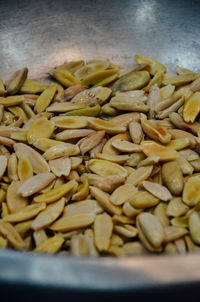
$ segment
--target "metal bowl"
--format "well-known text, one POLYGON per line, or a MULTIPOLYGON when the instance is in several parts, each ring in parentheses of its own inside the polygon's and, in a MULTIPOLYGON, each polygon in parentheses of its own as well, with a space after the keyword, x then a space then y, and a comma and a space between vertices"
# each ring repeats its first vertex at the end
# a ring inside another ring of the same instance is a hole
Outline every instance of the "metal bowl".
MULTIPOLYGON (((15 70, 27 65, 30 69, 30 77, 35 78, 43 77, 48 69, 67 60, 108 58, 126 67, 134 65, 134 53, 139 53, 159 60, 172 70, 178 65, 199 71, 200 59, 200 36, 199 32, 200 2, 196 0, 191 1, 175 0, 134 0, 109 0, 105 1, 97 0, 42 0, 14 0, 0 1, 0 75, 5 79, 15 70)), ((1 297, 8 298, 15 297, 15 301, 42 299, 52 300, 59 297, 80 297, 88 300, 112 298, 124 297, 128 295, 132 297, 167 300, 179 300, 180 296, 182 301, 195 300, 196 293, 200 285, 199 255, 159 256, 138 257, 119 259, 112 258, 90 259, 79 259, 71 257, 28 254, 14 251, 0 250, 0 281, 1 297)))

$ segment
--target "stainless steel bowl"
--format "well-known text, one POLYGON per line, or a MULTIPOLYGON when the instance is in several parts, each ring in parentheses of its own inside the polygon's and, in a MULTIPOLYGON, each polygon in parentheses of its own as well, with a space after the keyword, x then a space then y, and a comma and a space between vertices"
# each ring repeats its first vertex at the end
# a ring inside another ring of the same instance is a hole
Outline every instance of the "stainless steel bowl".
MULTIPOLYGON (((139 53, 157 59, 167 65, 168 69, 173 69, 177 65, 196 70, 200 70, 200 29, 199 25, 200 11, 200 2, 196 0, 190 1, 172 0, 109 0, 105 1, 97 0, 42 0, 17 0, 1 0, 0 5, 0 75, 5 79, 16 69, 27 65, 30 69, 30 77, 35 78, 43 77, 48 69, 67 60, 102 58, 109 58, 127 67, 134 65, 134 54, 139 53)), ((200 285, 200 255, 158 256, 139 257, 120 259, 111 258, 91 259, 78 259, 71 257, 27 254, 13 251, 0 250, 0 281, 1 297, 15 297, 15 301, 38 299, 48 297, 48 301, 56 297, 74 297, 79 295, 83 299, 87 296, 87 300, 97 298, 106 299, 112 294, 112 298, 127 295, 134 297, 162 298, 162 301, 180 297, 184 301, 195 299, 197 291, 200 285)))

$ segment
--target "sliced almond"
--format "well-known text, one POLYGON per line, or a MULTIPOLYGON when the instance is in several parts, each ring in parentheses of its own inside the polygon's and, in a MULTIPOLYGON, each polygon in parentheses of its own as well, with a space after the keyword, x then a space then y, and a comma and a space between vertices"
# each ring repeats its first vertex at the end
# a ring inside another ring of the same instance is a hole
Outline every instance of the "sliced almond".
POLYGON ((184 106, 183 113, 183 118, 185 122, 189 123, 193 123, 199 113, 200 109, 200 92, 196 92, 188 99, 184 106))
POLYGON ((152 141, 143 141, 141 144, 142 149, 146 156, 158 156, 160 157, 160 161, 167 161, 177 159, 179 156, 178 152, 175 151, 168 147, 163 146, 152 141))
POLYGON ((0 220, 0 234, 2 234, 6 239, 7 237, 8 242, 14 247, 18 249, 25 249, 25 243, 19 234, 11 224, 2 220, 0 220))
MULTIPOLYGON (((61 177, 62 175, 67 176, 68 176, 71 170, 71 161, 69 157, 67 156, 63 156, 65 157, 62 157, 52 160, 49 161, 49 166, 51 170, 57 177, 61 177)), ((81 160, 80 161, 81 163, 81 160)))
POLYGON ((124 177, 126 177, 128 173, 127 172, 123 167, 115 163, 114 163, 104 160, 103 160, 94 159, 89 161, 88 167, 92 172, 104 177, 110 176, 113 175, 118 175, 124 177))
POLYGON ((24 181, 33 176, 33 167, 31 162, 28 156, 24 155, 22 155, 19 157, 18 166, 18 175, 20 180, 23 181, 24 181))
POLYGON ((137 168, 145 166, 153 165, 159 162, 160 161, 160 157, 158 156, 150 156, 145 159, 139 162, 139 165, 138 163, 137 168))
POLYGON ((7 198, 6 196, 7 204, 8 208, 10 213, 14 213, 19 211, 28 205, 28 199, 17 194, 18 188, 20 187, 21 183, 22 182, 17 181, 13 181, 9 186, 7 192, 7 198))
POLYGON ((153 195, 146 191, 138 191, 133 195, 130 203, 134 208, 139 209, 143 209, 152 207, 158 204, 160 200, 153 195))
POLYGON ((20 70, 17 70, 6 83, 6 89, 8 93, 12 95, 17 93, 23 85, 25 80, 26 80, 28 72, 28 68, 26 67, 25 67, 20 70))
POLYGON ((104 213, 105 214, 98 215, 95 220, 94 225, 94 233, 95 243, 99 251, 104 251, 108 250, 110 243, 112 233, 113 229, 113 223, 111 218, 108 214, 104 213))
POLYGON ((122 133, 114 136, 109 139, 104 146, 102 152, 104 154, 110 154, 117 155, 121 153, 115 149, 112 145, 112 141, 113 142, 118 139, 126 140, 129 141, 130 139, 130 138, 127 132, 123 133, 122 133))
POLYGON ((50 121, 45 118, 38 118, 32 123, 27 132, 27 139, 29 144, 33 144, 35 140, 36 140, 39 138, 50 138, 52 135, 55 127, 53 122, 50 121))
POLYGON ((107 133, 110 134, 114 134, 121 133, 126 131, 126 129, 125 127, 111 121, 108 121, 102 120, 98 118, 93 118, 89 117, 88 120, 89 125, 92 129, 99 130, 103 130, 107 133))
POLYGON ((25 197, 29 196, 39 191, 46 186, 52 181, 56 178, 55 177, 54 174, 47 172, 45 173, 40 173, 36 175, 31 177, 25 181, 21 184, 17 191, 17 194, 19 194, 25 197))
POLYGON ((148 179, 151 174, 153 167, 152 165, 149 166, 141 167, 132 172, 127 178, 127 179, 126 183, 131 184, 135 186, 136 186, 141 182, 144 180, 148 179))
POLYGON ((8 162, 8 176, 11 180, 16 181, 18 180, 18 176, 17 167, 18 169, 17 157, 15 153, 14 153, 9 157, 8 162))
POLYGON ((67 102, 57 103, 57 102, 53 104, 46 109, 47 112, 64 112, 64 113, 69 111, 85 108, 88 106, 85 104, 76 104, 67 102))
POLYGON ((128 113, 117 115, 117 116, 112 118, 111 121, 116 124, 120 124, 120 125, 125 127, 128 128, 130 123, 133 121, 138 122, 139 122, 140 118, 140 114, 137 112, 130 112, 132 113, 128 113))
POLYGON ((132 140, 133 143, 138 144, 142 141, 144 135, 143 134, 142 128, 140 124, 140 123, 133 121, 131 122, 130 122, 129 126, 129 130, 130 136, 132 140))
POLYGON ((138 232, 136 228, 130 225, 126 224, 122 226, 118 225, 115 225, 114 227, 114 231, 120 235, 126 238, 132 238, 137 236, 138 232))
POLYGON ((56 127, 57 127, 61 129, 76 129, 85 128, 88 124, 87 118, 82 116, 57 116, 50 119, 55 123, 56 127))
POLYGON ((28 157, 32 164, 34 173, 38 173, 49 172, 50 170, 48 165, 45 159, 36 151, 32 148, 22 143, 18 143, 14 145, 14 149, 16 153, 18 158, 22 155, 24 155, 28 157))
POLYGON ((61 214, 64 208, 65 200, 66 199, 62 198, 61 199, 54 203, 50 205, 49 205, 41 212, 39 214, 35 219, 32 224, 32 229, 37 230, 47 227, 57 219, 61 214))
POLYGON ((172 137, 172 139, 187 138, 189 139, 189 144, 192 149, 194 149, 195 148, 197 143, 196 142, 195 138, 192 134, 182 130, 176 129, 170 129, 168 130, 172 137))
POLYGON ((165 163, 162 167, 162 178, 164 183, 170 191, 172 194, 176 195, 176 196, 181 194, 183 190, 184 184, 183 179, 183 175, 181 170, 179 166, 176 161, 170 161, 172 162, 165 163), (172 176, 173 174, 173 178, 172 176))
POLYGON ((51 148, 51 147, 64 143, 53 139, 50 139, 42 137, 41 138, 37 138, 33 143, 34 147, 35 147, 40 150, 44 152, 48 150, 48 149, 51 148))
POLYGON ((64 141, 76 138, 79 138, 84 137, 94 132, 94 130, 90 129, 74 129, 70 130, 65 130, 56 134, 56 139, 59 140, 64 141))
POLYGON ((114 155, 101 153, 97 153, 96 156, 97 159, 100 159, 113 162, 119 164, 121 164, 125 162, 129 159, 129 155, 114 155))
POLYGON ((79 146, 68 143, 64 143, 62 144, 61 144, 53 146, 46 151, 43 155, 46 160, 51 160, 56 159, 60 157, 67 156, 78 155, 80 152, 79 146))
POLYGON ((72 200, 83 200, 88 196, 89 190, 89 186, 88 181, 89 180, 85 179, 82 184, 79 185, 77 189, 77 192, 72 196, 72 200))
POLYGON ((184 227, 174 226, 165 226, 164 228, 164 232, 165 236, 164 241, 167 243, 178 239, 184 236, 188 233, 187 229, 183 228, 184 227))
POLYGON ((125 140, 118 139, 112 142, 112 146, 118 150, 118 151, 125 152, 141 152, 141 147, 137 144, 132 143, 125 140))
POLYGON ((61 234, 57 234, 55 235, 44 242, 35 249, 36 252, 43 252, 50 253, 54 253, 58 252, 61 248, 64 242, 64 239, 61 234))
POLYGON ((131 184, 124 184, 116 189, 112 194, 110 198, 111 202, 115 205, 121 205, 127 202, 131 202, 132 199, 135 193, 138 191, 136 187, 135 187, 131 184))
POLYGON ((191 176, 187 181, 184 187, 183 194, 183 202, 187 205, 191 207, 197 205, 200 200, 200 177, 198 176, 191 176))
POLYGON ((96 154, 100 154, 102 152, 103 148, 107 141, 107 139, 105 138, 103 138, 102 141, 89 151, 90 155, 91 158, 95 158, 96 156, 96 154))
POLYGON ((6 156, 4 155, 0 155, 0 178, 2 178, 6 170, 8 161, 6 156))
POLYGON ((164 144, 168 143, 171 139, 171 136, 166 129, 167 128, 157 126, 149 121, 149 120, 142 118, 141 121, 142 128, 146 135, 154 140, 158 141, 164 144))
POLYGON ((23 208, 17 212, 12 214, 7 215, 4 219, 4 221, 11 222, 19 222, 23 221, 28 220, 34 217, 40 212, 45 209, 46 205, 45 203, 40 203, 42 204, 35 204, 29 205, 23 208))
POLYGON ((92 133, 87 136, 80 144, 79 147, 82 155, 83 155, 87 152, 91 150, 93 148, 100 143, 104 136, 105 135, 105 131, 99 131, 92 133))
POLYGON ((143 181, 142 184, 145 189, 156 197, 161 200, 166 201, 170 200, 172 197, 172 196, 169 190, 163 186, 159 184, 154 183, 149 181, 143 181))
POLYGON ((102 208, 96 200, 92 200, 87 199, 89 200, 84 200, 67 205, 64 210, 64 215, 66 216, 78 214, 99 214, 103 212, 103 210, 102 208))

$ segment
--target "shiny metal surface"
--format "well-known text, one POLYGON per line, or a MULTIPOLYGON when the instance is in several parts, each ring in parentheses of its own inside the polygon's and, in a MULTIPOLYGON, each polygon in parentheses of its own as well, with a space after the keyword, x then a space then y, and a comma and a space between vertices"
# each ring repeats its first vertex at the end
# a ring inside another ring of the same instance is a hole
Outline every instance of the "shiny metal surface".
MULTIPOLYGON (((109 0, 105 1, 97 0, 42 0, 17 0, 0 0, 0 76, 5 79, 15 70, 26 65, 30 68, 30 77, 35 78, 43 77, 46 71, 51 67, 67 60, 102 58, 109 58, 125 66, 133 66, 133 55, 138 53, 158 59, 172 69, 176 64, 196 70, 200 70, 200 29, 199 25, 200 11, 200 2, 196 0, 190 1, 172 0, 109 0)), ((0 284, 6 295, 13 294, 16 290, 6 292, 5 288, 14 284, 21 288, 36 287, 51 290, 61 289, 64 291, 75 290, 107 292, 112 291, 125 291, 135 295, 143 295, 151 289, 158 290, 158 286, 165 290, 165 294, 169 293, 169 287, 174 291, 181 286, 181 292, 186 293, 189 283, 192 289, 196 290, 200 283, 200 272, 199 268, 200 256, 195 255, 172 257, 152 257, 120 259, 77 259, 58 256, 54 257, 20 253, 12 251, 0 251, 0 284)))

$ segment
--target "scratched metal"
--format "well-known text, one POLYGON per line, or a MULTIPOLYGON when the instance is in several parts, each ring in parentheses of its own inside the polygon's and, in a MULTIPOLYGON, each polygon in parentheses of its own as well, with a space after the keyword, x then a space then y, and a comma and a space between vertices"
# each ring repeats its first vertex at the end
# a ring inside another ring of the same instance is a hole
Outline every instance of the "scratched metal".
MULTIPOLYGON (((167 65, 170 70, 178 65, 200 71, 200 1, 166 0, 109 0, 15 0, 0 0, 0 76, 6 79, 13 71, 24 66, 29 66, 31 78, 42 78, 50 68, 67 60, 72 60, 100 58, 109 58, 126 67, 134 65, 134 54, 138 53, 155 58, 167 65)), ((199 268, 200 256, 196 255, 172 257, 153 257, 118 259, 79 259, 57 256, 53 258, 49 256, 29 255, 12 251, 0 251, 0 282, 1 296, 9 297, 18 292, 22 302, 22 291, 24 296, 28 295, 28 289, 38 288, 30 294, 28 301, 32 301, 32 297, 40 296, 47 297, 47 293, 51 292, 57 289, 62 290, 63 296, 66 297, 66 292, 81 290, 88 292, 95 290, 102 293, 125 291, 132 295, 150 295, 149 288, 157 291, 158 285, 162 290, 162 302, 165 297, 169 298, 169 286, 173 293, 179 288, 179 295, 185 295, 189 294, 188 283, 193 291, 190 301, 195 297, 195 292, 200 285, 200 273, 199 268)), ((182 302, 186 300, 182 297, 182 302)))

